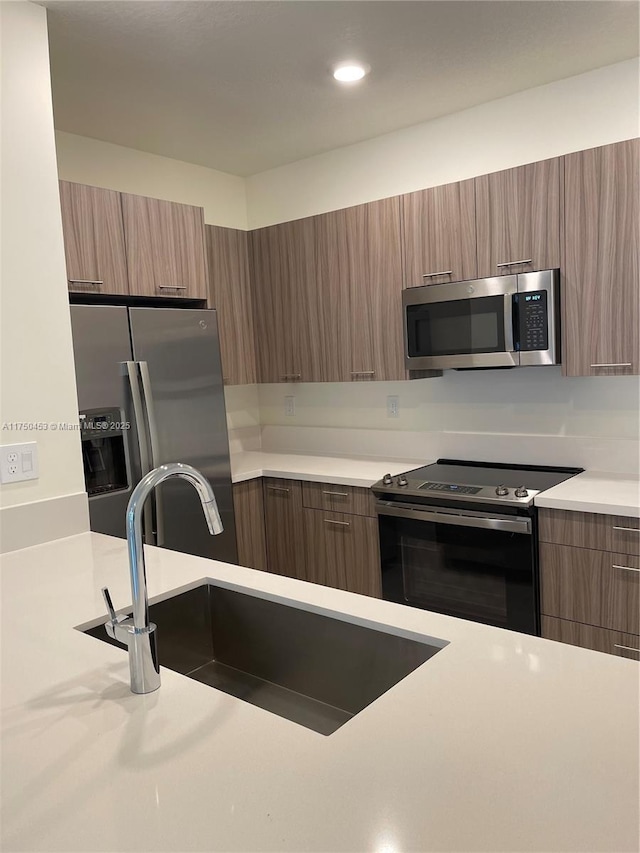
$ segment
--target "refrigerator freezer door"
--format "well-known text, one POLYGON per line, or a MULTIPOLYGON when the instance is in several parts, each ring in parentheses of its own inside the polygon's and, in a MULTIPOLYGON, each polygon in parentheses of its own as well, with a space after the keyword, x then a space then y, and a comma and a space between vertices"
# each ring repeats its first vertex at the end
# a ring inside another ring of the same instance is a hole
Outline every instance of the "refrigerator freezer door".
MULTIPOLYGON (((97 413, 109 410, 120 410, 122 424, 130 423, 130 427, 122 429, 126 464, 126 488, 94 495, 89 497, 90 522, 92 531, 124 537, 126 508, 131 491, 142 476, 139 456, 137 426, 131 403, 130 388, 125 363, 132 358, 127 310, 123 307, 74 305, 70 307, 79 410, 97 413)), ((87 466, 92 464, 84 441, 83 446, 83 460, 87 479, 87 466)), ((103 457, 99 446, 93 446, 94 455, 98 460, 103 457)), ((101 438, 91 439, 91 445, 100 445, 101 438)))
POLYGON ((202 472, 213 486, 224 528, 224 533, 212 537, 209 533, 197 494, 189 484, 178 479, 167 481, 157 489, 156 516, 158 543, 170 549, 229 562, 237 562, 237 556, 226 418, 219 349, 216 312, 212 310, 187 309, 130 308, 129 313, 134 359, 140 363, 149 430, 153 466, 170 462, 182 462, 190 464, 202 472))

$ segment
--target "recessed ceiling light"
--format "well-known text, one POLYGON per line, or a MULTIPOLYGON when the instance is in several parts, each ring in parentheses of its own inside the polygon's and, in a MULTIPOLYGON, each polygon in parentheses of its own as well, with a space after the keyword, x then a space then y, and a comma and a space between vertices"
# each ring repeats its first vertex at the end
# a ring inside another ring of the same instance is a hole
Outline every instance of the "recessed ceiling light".
POLYGON ((352 83, 363 79, 370 69, 370 67, 355 61, 345 61, 337 64, 333 67, 333 75, 336 80, 342 83, 352 83))

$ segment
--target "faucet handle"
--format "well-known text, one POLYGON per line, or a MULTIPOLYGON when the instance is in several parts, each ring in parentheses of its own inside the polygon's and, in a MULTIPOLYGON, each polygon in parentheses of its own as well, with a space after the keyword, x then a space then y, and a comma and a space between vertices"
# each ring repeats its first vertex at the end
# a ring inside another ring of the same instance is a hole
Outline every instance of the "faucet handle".
POLYGON ((105 628, 108 635, 112 638, 124 644, 128 645, 129 626, 133 624, 131 617, 117 614, 113 605, 111 597, 108 588, 104 587, 101 591, 105 602, 106 608, 110 618, 105 624, 105 628))
POLYGON ((108 588, 104 587, 101 591, 105 602, 106 608, 112 622, 117 622, 117 617, 108 588))

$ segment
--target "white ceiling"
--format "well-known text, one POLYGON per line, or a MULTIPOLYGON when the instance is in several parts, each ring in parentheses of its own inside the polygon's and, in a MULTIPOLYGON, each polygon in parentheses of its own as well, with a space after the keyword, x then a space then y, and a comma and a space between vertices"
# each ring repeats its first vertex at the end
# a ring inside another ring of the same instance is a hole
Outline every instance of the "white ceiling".
POLYGON ((49 17, 55 122, 59 129, 245 176, 549 82, 638 55, 639 4, 634 0, 416 0, 177 0, 170 2, 111 0, 45 0, 49 17), (354 57, 371 65, 372 73, 360 84, 346 89, 335 84, 328 70, 333 62, 354 57))

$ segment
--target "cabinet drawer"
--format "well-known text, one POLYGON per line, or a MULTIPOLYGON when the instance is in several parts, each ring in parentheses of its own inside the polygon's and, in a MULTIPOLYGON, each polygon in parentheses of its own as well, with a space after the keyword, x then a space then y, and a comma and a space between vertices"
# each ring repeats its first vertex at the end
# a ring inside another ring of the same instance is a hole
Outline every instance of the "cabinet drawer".
POLYGON ((553 617, 542 616, 542 636, 545 638, 635 660, 640 660, 640 636, 592 626, 553 617))
POLYGON ((543 614, 623 632, 640 634, 640 558, 631 555, 544 543, 540 544, 541 590, 541 610, 543 614))
POLYGON ((304 482, 302 487, 303 505, 308 508, 375 517, 375 499, 370 489, 335 484, 304 482))
POLYGON ((304 509, 304 528, 306 579, 312 582, 373 597, 381 597, 381 571, 378 540, 377 520, 366 516, 304 509))
POLYGON ((625 554, 640 555, 640 519, 608 515, 541 508, 539 512, 539 541, 574 546, 588 549, 605 550, 625 554))

